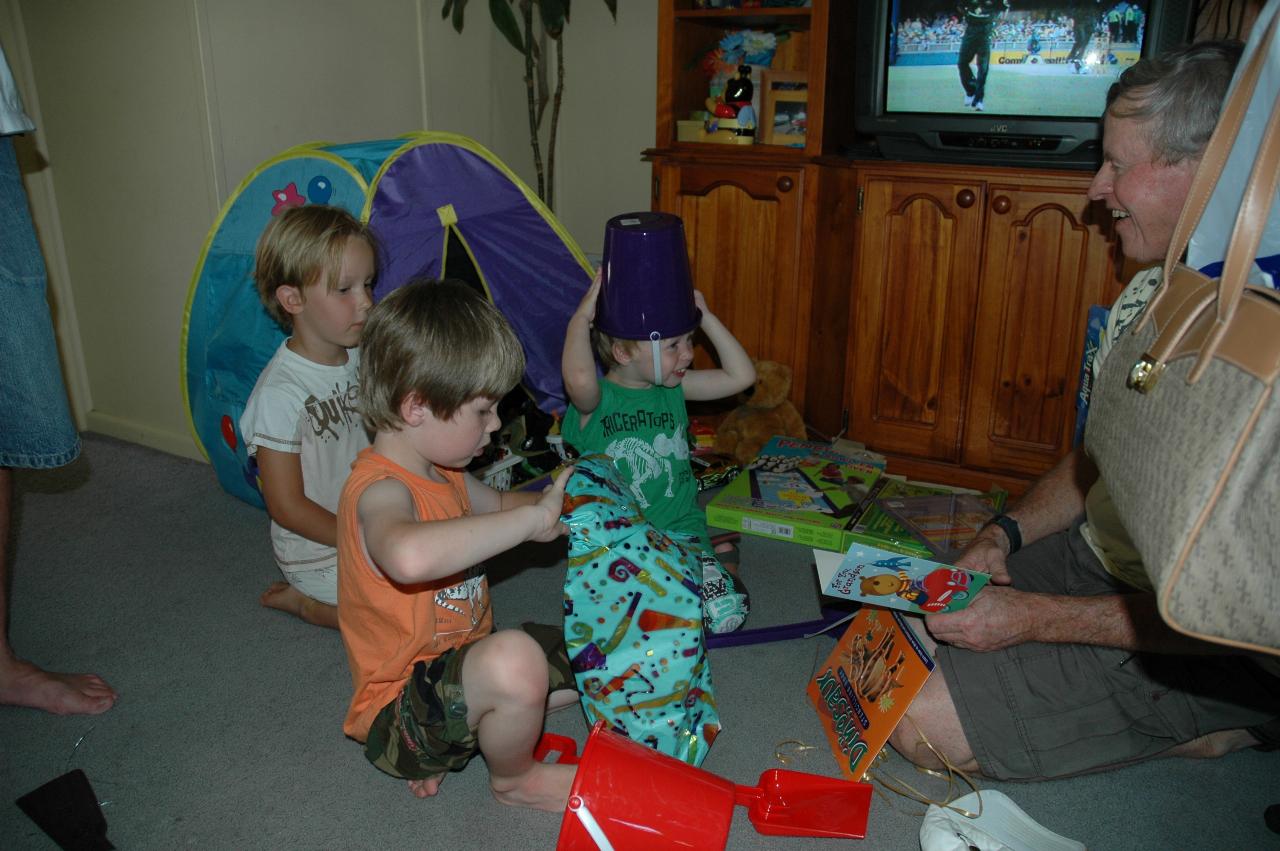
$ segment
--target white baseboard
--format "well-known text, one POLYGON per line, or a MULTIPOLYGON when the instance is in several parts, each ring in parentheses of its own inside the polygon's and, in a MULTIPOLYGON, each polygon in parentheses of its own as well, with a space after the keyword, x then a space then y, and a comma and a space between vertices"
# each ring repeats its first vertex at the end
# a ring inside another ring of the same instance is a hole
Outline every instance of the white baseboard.
POLYGON ((208 462, 189 432, 175 433, 96 411, 90 411, 87 415, 87 430, 141 445, 174 455, 199 461, 208 462))

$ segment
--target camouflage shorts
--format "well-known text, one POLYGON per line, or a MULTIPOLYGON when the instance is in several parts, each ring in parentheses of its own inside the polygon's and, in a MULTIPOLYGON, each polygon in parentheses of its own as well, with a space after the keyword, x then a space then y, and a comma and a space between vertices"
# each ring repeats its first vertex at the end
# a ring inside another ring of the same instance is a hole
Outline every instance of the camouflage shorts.
MULTIPOLYGON (((429 662, 418 662, 400 694, 380 711, 371 725, 365 745, 365 756, 379 769, 393 776, 409 779, 422 779, 450 771, 461 771, 478 751, 476 732, 467 725, 468 710, 461 681, 463 661, 472 644, 447 651, 429 662)), ((575 689, 575 681, 569 664, 562 629, 546 625, 526 622, 520 627, 540 645, 548 660, 548 690, 575 689)))

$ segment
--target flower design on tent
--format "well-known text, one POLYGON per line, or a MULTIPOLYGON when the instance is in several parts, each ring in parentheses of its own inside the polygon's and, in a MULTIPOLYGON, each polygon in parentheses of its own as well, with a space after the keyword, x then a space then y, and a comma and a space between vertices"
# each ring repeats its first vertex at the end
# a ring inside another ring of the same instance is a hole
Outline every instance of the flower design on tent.
POLYGON ((277 201, 270 212, 272 216, 278 215, 287 208, 305 206, 306 200, 298 191, 296 183, 291 182, 282 189, 276 189, 272 191, 272 197, 277 201))

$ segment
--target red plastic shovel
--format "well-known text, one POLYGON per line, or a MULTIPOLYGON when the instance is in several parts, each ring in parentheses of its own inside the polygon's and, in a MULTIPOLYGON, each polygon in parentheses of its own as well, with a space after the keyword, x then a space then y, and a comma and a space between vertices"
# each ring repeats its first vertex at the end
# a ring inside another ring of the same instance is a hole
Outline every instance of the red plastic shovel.
POLYGON ((595 723, 580 759, 574 739, 545 733, 534 755, 539 761, 556 752, 556 762, 579 765, 557 843, 558 850, 595 849, 602 851, 647 851, 666 848, 723 849, 727 843, 734 805, 746 806, 751 823, 762 834, 841 838, 864 838, 872 790, 868 784, 780 769, 765 770, 756 787, 742 786, 637 743, 608 729, 604 722, 595 723))

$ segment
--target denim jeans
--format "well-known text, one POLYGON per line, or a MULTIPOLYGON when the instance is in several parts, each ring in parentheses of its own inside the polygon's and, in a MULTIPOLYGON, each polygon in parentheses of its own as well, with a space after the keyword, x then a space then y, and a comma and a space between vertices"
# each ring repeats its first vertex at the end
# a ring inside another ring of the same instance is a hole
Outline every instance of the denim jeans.
POLYGON ((81 442, 71 417, 59 362, 49 307, 46 298, 46 271, 17 164, 12 137, 0 135, 0 467, 45 468, 67 464, 78 456, 81 442))

